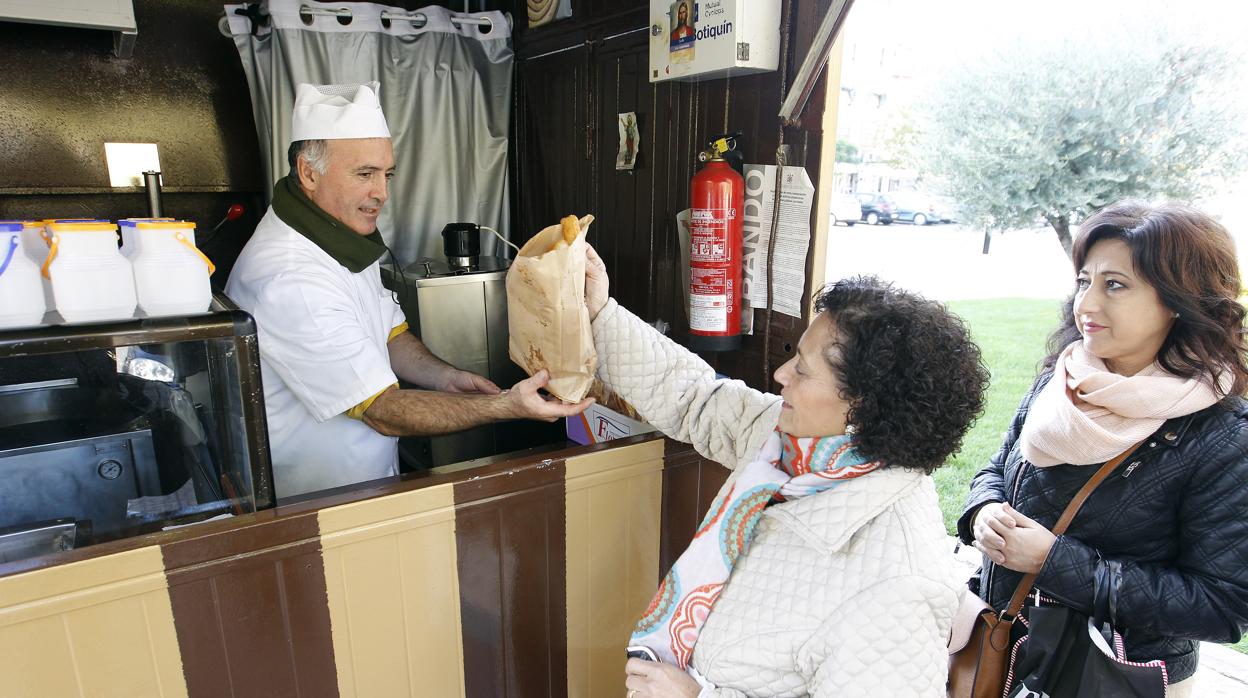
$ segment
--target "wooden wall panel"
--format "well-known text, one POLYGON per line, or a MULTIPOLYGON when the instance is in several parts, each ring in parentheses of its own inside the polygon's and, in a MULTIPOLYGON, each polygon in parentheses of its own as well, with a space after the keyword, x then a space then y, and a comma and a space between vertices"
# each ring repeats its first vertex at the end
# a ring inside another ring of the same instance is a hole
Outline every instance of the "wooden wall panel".
POLYGON ((340 695, 363 698, 375 696, 462 696, 465 688, 455 543, 452 486, 446 484, 321 510, 320 527, 340 695))
MULTIPOLYGON (((517 217, 529 231, 540 229, 571 210, 592 212, 598 219, 589 240, 600 248, 612 279, 612 295, 647 321, 664 320, 678 342, 688 337, 675 214, 688 207, 688 185, 697 165, 696 156, 710 136, 727 131, 741 131, 740 149, 748 163, 774 164, 782 133, 777 113, 784 94, 781 71, 692 83, 670 82, 648 83, 647 2, 633 0, 609 11, 599 2, 575 3, 572 19, 517 34, 518 138, 512 153, 517 162, 517 217), (638 167, 630 173, 614 170, 614 157, 618 144, 616 117, 622 111, 637 111, 642 139, 638 167), (550 78, 574 72, 576 89, 568 93, 569 81, 550 78), (531 134, 543 124, 550 126, 542 139, 531 134), (569 182, 563 172, 575 174, 569 182)), ((809 318, 793 318, 774 311, 768 323, 765 311, 755 311, 756 335, 745 337, 740 351, 703 355, 719 372, 738 378, 759 389, 778 390, 771 377, 776 368, 791 357, 809 318)), ((783 129, 784 143, 789 147, 788 164, 805 166, 815 186, 819 186, 827 76, 821 78, 800 124, 783 129)), ((790 25, 786 81, 792 80, 830 0, 790 0, 785 3, 790 25)), ((807 280, 812 277, 814 255, 807 253, 807 280)))
POLYGON ((645 31, 636 31, 603 42, 594 53, 595 84, 599 87, 592 97, 594 133, 598 136, 590 167, 596 214, 600 220, 591 231, 589 239, 603 257, 614 285, 613 294, 621 304, 649 317, 657 317, 655 288, 662 273, 650 260, 663 254, 666 241, 652 216, 653 180, 655 169, 647 164, 661 159, 661 155, 647 149, 639 151, 635 170, 615 170, 618 147, 618 113, 636 112, 643 145, 649 142, 645 134, 654 130, 654 104, 646 84, 647 57, 636 48, 645 43, 645 31))
POLYGON ((466 673, 465 695, 471 698, 501 698, 566 695, 567 648, 565 582, 566 569, 564 468, 562 461, 547 461, 540 466, 510 471, 508 477, 466 481, 455 484, 457 559, 465 666, 471 668, 466 673))
POLYGON ((520 202, 517 240, 522 241, 566 215, 592 213, 592 199, 589 179, 584 175, 588 159, 588 47, 580 46, 552 55, 533 59, 517 65, 518 77, 525 82, 517 91, 516 150, 527 154, 518 160, 518 177, 514 185, 515 195, 520 202))
POLYGON ((654 593, 659 567, 659 549, 662 494, 663 441, 655 440, 626 451, 603 451, 566 461, 567 521, 567 623, 568 648, 567 695, 577 697, 620 695, 628 636, 654 593))
POLYGON ((149 547, 0 579, 0 673, 3 695, 18 698, 45 698, 49 696, 151 696, 170 697, 187 695, 159 548, 149 547))

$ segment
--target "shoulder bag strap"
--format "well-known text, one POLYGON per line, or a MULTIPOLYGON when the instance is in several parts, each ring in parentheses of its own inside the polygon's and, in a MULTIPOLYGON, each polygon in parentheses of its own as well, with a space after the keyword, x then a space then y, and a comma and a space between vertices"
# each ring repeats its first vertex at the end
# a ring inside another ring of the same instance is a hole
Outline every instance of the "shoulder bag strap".
MULTIPOLYGON (((1082 487, 1072 499, 1053 528, 1052 533, 1056 536, 1062 535, 1076 514, 1093 491, 1130 455, 1144 442, 1140 441, 1103 465, 1082 487)), ((1026 598, 1031 592, 1037 577, 1036 573, 1028 573, 1021 579, 1007 607, 1000 617, 1004 621, 1011 623, 1021 610, 1026 598)))

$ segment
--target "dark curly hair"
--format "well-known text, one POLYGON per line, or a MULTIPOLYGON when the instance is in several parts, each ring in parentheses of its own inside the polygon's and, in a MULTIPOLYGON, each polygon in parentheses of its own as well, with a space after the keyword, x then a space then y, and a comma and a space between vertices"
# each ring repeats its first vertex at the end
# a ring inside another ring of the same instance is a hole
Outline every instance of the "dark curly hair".
MULTIPOLYGON (((1133 266, 1157 293, 1163 306, 1180 314, 1158 352, 1157 361, 1164 370, 1181 377, 1205 376, 1217 391, 1221 389, 1211 378, 1213 371, 1224 367, 1233 379, 1228 395, 1242 395, 1248 387, 1248 346, 1245 342, 1245 308, 1237 301, 1242 285, 1234 243, 1225 227, 1198 209, 1172 203, 1155 206, 1127 199, 1110 205, 1091 215, 1081 224, 1071 250, 1074 271, 1082 268, 1092 247, 1101 240, 1120 239, 1130 248, 1133 266)), ((1049 339, 1044 369, 1051 369, 1064 347, 1081 338, 1073 316, 1074 294, 1064 304, 1062 323, 1049 339)))
POLYGON ((826 359, 839 376, 843 389, 841 397, 850 405, 847 422, 853 426, 859 452, 870 460, 880 460, 889 466, 921 469, 929 474, 960 448, 963 436, 982 411, 989 374, 965 324, 942 305, 870 276, 858 276, 825 286, 815 298, 815 311, 828 314, 835 326, 833 345, 823 351, 826 359))

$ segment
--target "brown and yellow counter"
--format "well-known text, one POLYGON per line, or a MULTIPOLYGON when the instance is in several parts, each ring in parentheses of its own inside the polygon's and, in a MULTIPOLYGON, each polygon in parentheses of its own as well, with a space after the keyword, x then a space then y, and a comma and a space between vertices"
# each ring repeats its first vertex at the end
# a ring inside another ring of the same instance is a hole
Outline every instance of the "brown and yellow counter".
POLYGON ((476 461, 332 493, 260 513, 70 551, 56 556, 0 566, 0 696, 27 698, 74 696, 350 696, 364 698, 384 696, 623 696, 624 647, 633 624, 650 599, 663 570, 683 548, 727 472, 676 442, 648 435, 573 449, 476 461))

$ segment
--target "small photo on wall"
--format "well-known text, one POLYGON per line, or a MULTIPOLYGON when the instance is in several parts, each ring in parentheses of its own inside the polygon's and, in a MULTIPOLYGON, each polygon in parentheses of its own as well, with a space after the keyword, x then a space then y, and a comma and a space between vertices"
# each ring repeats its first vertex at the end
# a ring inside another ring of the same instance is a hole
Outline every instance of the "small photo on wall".
POLYGON ((571 18, 572 14, 571 0, 528 0, 527 4, 528 24, 530 28, 542 26, 558 20, 571 18))
POLYGON ((615 166, 617 170, 631 170, 635 168, 640 146, 640 136, 637 119, 635 112, 618 113, 619 146, 615 166))

